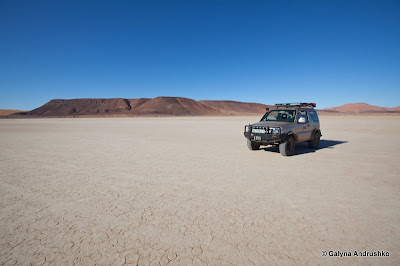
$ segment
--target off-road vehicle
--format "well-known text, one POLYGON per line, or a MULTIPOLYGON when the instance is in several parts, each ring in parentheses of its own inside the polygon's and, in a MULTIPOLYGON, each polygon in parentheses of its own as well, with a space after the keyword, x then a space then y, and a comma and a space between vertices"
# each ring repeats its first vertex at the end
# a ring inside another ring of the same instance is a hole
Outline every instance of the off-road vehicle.
POLYGON ((308 142, 309 148, 316 149, 319 145, 321 135, 319 119, 315 109, 316 105, 315 103, 284 103, 282 104, 275 104, 275 106, 272 110, 266 109, 267 111, 260 121, 257 123, 246 125, 244 129, 244 135, 247 139, 247 145, 250 150, 258 150, 261 145, 271 145, 279 147, 280 153, 284 156, 291 156, 294 152, 296 143, 308 142))

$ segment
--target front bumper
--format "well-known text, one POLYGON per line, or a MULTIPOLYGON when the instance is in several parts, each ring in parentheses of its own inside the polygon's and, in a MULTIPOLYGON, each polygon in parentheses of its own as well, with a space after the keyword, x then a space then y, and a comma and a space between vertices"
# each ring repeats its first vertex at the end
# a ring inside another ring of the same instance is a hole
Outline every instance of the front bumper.
POLYGON ((244 136, 248 139, 252 141, 257 143, 266 145, 273 144, 278 144, 285 141, 287 137, 287 134, 276 134, 276 135, 264 133, 260 133, 244 132, 244 136))

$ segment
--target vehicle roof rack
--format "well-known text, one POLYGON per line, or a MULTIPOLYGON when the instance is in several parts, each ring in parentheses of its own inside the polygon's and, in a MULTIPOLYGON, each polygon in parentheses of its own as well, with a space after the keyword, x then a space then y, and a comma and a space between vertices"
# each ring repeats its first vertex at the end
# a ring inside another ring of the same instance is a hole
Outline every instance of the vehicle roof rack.
POLYGON ((279 107, 305 107, 314 108, 316 107, 316 103, 279 103, 274 105, 278 108, 279 107))

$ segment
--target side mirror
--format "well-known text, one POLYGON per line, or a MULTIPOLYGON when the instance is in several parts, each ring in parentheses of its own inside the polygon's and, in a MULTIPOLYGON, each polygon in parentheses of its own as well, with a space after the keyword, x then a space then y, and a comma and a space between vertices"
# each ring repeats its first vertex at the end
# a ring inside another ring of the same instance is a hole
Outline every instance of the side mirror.
POLYGON ((269 111, 269 107, 266 107, 266 111, 269 111))
POLYGON ((298 123, 306 123, 306 119, 304 117, 300 117, 298 120, 298 123))

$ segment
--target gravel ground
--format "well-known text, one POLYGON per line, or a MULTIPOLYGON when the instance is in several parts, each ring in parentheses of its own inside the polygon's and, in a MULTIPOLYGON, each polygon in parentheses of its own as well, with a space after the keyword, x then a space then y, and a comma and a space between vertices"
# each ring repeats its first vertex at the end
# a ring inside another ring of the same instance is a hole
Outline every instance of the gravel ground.
POLYGON ((400 264, 400 117, 321 116, 322 141, 321 148, 316 151, 309 150, 306 144, 299 144, 293 157, 282 157, 274 147, 255 151, 248 150, 242 133, 244 124, 257 121, 258 117, 225 117, 40 119, 0 120, 0 264, 35 265, 107 265, 166 265, 199 265, 332 264, 368 264, 391 265, 400 264), (388 251, 390 257, 354 257, 354 251, 388 251), (322 256, 323 251, 352 252, 352 257, 322 256))

